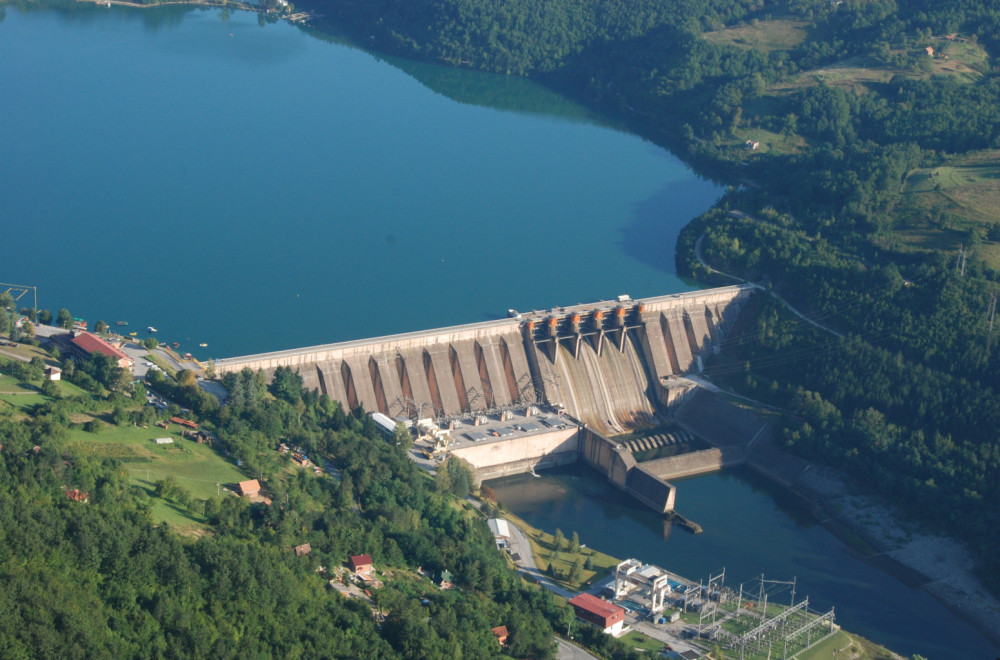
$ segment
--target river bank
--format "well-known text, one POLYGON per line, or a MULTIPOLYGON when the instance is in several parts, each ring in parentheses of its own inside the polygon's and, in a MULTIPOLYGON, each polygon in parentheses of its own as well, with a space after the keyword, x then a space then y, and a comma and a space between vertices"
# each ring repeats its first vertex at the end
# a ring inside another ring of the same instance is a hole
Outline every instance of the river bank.
POLYGON ((803 461, 805 465, 794 481, 789 482, 777 465, 772 471, 757 463, 753 468, 807 503, 818 522, 843 542, 850 553, 865 563, 889 574, 910 586, 927 592, 957 616, 969 623, 993 644, 1000 647, 1000 599, 988 592, 975 574, 975 559, 968 547, 953 538, 933 533, 906 519, 902 512, 875 495, 863 492, 843 474, 831 468, 803 461))

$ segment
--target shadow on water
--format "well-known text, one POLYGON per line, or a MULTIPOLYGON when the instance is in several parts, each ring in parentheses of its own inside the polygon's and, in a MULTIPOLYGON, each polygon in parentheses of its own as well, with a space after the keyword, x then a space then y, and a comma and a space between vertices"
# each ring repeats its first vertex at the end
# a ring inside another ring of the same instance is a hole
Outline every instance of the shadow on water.
POLYGON ((655 194, 634 206, 631 221, 620 230, 622 235, 619 245, 622 251, 629 257, 654 268, 672 274, 676 272, 675 260, 677 241, 680 231, 687 222, 701 214, 721 196, 721 190, 713 183, 704 179, 686 180, 667 183, 655 194), (664 219, 672 217, 686 218, 685 222, 671 222, 664 219))
POLYGON ((509 76, 408 59, 379 52, 326 24, 321 27, 299 24, 299 28, 305 33, 319 40, 358 50, 401 71, 434 92, 458 103, 484 107, 502 111, 543 116, 549 116, 624 130, 597 113, 534 80, 518 76, 509 76))
POLYGON ((488 73, 420 62, 369 53, 407 74, 431 90, 458 103, 486 107, 502 111, 553 117, 611 127, 607 122, 577 103, 526 78, 488 73))

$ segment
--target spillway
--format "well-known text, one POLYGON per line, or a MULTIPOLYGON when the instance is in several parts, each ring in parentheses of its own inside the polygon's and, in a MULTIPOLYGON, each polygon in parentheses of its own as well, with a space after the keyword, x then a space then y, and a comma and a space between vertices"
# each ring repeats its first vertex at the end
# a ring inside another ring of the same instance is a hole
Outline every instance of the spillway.
POLYGON ((590 343, 583 343, 575 360, 566 346, 559 345, 560 358, 555 362, 568 399, 564 404, 573 416, 606 435, 615 435, 655 425, 657 412, 645 366, 631 338, 626 336, 622 352, 613 347, 598 353, 590 343))
POLYGON ((320 390, 349 410, 359 406, 394 417, 447 419, 475 413, 492 413, 544 403, 567 413, 602 434, 615 435, 655 425, 675 398, 673 381, 697 367, 699 357, 719 344, 753 287, 735 286, 636 300, 623 295, 617 300, 537 311, 508 319, 215 361, 216 374, 261 369, 270 375, 279 365, 299 371, 306 387, 320 390))

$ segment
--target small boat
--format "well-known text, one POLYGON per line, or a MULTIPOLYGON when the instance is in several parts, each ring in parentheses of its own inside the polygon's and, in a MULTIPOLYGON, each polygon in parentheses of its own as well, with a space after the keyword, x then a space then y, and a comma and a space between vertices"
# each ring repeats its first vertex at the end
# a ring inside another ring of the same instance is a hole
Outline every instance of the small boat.
POLYGON ((136 332, 130 332, 129 335, 130 336, 134 337, 137 336, 138 333, 136 332))
POLYGON ((157 329, 156 328, 152 326, 148 326, 147 328, 147 332, 150 333, 156 333, 157 331, 157 329))
POLYGON ((202 347, 206 347, 209 345, 206 343, 200 343, 199 346, 202 347))
POLYGON ((128 325, 127 321, 116 321, 116 326, 126 326, 128 325))
POLYGON ((179 342, 173 342, 172 346, 173 348, 177 348, 180 346, 179 342))

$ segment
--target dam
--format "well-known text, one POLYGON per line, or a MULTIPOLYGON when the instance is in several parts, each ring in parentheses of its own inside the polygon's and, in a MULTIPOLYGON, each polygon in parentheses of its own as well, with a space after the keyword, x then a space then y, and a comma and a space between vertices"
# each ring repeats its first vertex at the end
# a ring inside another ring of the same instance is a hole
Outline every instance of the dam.
POLYGON ((601 472, 609 481, 659 512, 673 511, 675 492, 667 479, 714 470, 746 461, 749 448, 766 430, 765 424, 700 387, 686 376, 699 372, 703 359, 719 348, 755 287, 740 285, 634 300, 624 294, 616 299, 520 314, 511 310, 507 319, 218 360, 213 364, 217 376, 248 369, 272 375, 277 367, 293 368, 303 377, 304 386, 321 391, 346 409, 378 412, 397 420, 431 420, 448 434, 447 450, 475 467, 477 481, 582 460, 601 472), (641 438, 642 431, 668 424, 679 426, 710 448, 645 462, 637 461, 632 452, 654 446, 641 438), (614 436, 635 434, 640 439, 620 444, 614 436))

